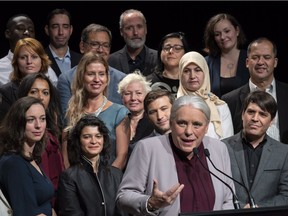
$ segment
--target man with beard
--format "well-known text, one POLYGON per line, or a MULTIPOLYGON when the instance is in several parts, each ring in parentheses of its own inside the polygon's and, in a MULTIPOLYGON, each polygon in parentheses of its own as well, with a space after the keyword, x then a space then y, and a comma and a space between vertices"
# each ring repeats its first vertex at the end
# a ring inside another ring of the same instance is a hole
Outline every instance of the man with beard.
POLYGON ((71 23, 71 16, 69 12, 65 9, 55 9, 49 13, 47 17, 47 23, 45 26, 45 33, 49 36, 50 40, 50 44, 45 50, 47 54, 52 62, 51 68, 54 70, 58 77, 62 73, 69 70, 78 64, 82 56, 81 54, 73 51, 69 49, 68 42, 73 31, 73 27, 71 23))
POLYGON ((108 61, 109 65, 127 74, 135 71, 139 71, 145 76, 151 74, 153 70, 157 63, 157 51, 153 49, 148 48, 145 44, 146 40, 147 28, 146 19, 142 13, 143 12, 133 9, 129 9, 122 13, 120 17, 120 33, 124 40, 126 44, 122 49, 115 52, 111 54, 108 61))

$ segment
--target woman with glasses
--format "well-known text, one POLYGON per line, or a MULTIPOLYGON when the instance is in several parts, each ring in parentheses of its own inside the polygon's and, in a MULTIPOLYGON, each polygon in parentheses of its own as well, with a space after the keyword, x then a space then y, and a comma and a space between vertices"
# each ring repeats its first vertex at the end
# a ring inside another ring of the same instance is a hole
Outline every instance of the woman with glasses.
POLYGON ((174 32, 166 35, 161 39, 158 50, 158 62, 155 68, 153 73, 147 77, 147 80, 151 81, 152 85, 151 84, 152 89, 159 89, 159 88, 168 90, 176 97, 177 92, 179 85, 179 62, 181 58, 185 53, 189 51, 188 43, 183 32, 174 32))

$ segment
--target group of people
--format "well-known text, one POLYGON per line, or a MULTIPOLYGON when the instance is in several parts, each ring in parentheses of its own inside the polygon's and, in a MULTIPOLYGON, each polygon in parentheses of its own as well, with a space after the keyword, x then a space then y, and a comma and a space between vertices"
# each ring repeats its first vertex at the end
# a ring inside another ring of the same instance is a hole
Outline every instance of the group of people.
POLYGON ((252 196, 257 207, 288 205, 288 145, 288 127, 284 122, 288 117, 284 100, 288 85, 274 79, 274 70, 277 66, 277 47, 272 41, 264 37, 254 40, 245 48, 246 39, 241 26, 235 18, 228 14, 217 14, 208 21, 204 32, 205 54, 191 50, 184 32, 173 32, 163 36, 157 51, 146 46, 147 22, 140 10, 130 9, 121 14, 119 30, 125 42, 123 49, 110 54, 112 38, 111 31, 103 25, 92 23, 82 30, 79 45, 80 53, 70 50, 68 43, 73 30, 70 13, 64 9, 54 9, 47 17, 47 23, 44 29, 51 41, 46 48, 36 39, 33 21, 25 14, 13 16, 8 21, 5 35, 10 44, 9 54, 0 60, 0 188, 13 210, 13 215, 108 215, 176 215, 182 213, 231 209, 239 202, 241 208, 256 207, 250 202, 252 196))

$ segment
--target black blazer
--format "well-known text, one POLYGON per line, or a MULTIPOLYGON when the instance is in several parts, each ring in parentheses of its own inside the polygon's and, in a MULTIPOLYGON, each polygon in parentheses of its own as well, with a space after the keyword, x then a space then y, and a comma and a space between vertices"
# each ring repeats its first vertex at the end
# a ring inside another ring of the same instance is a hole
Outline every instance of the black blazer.
MULTIPOLYGON (((124 46, 124 48, 115 52, 110 55, 108 60, 109 66, 113 67, 127 74, 130 74, 128 60, 126 50, 126 46, 124 46)), ((153 70, 157 64, 157 51, 146 46, 144 46, 145 52, 145 64, 146 66, 144 70, 140 72, 145 76, 147 76, 153 72, 153 70)))
POLYGON ((62 172, 60 178, 58 190, 58 199, 59 209, 58 216, 65 216, 81 215, 90 216, 122 216, 127 215, 118 209, 115 203, 117 191, 122 178, 122 171, 115 167, 109 166, 109 171, 100 165, 99 170, 97 175, 93 172, 93 168, 87 161, 83 160, 81 164, 70 167, 62 172))
MULTIPOLYGON (((50 65, 52 69, 53 69, 57 76, 58 78, 61 73, 61 72, 60 68, 58 66, 56 61, 52 54, 51 50, 50 50, 49 46, 45 48, 45 50, 47 54, 48 55, 50 60, 51 60, 52 64, 50 65)), ((82 54, 76 52, 71 50, 70 48, 71 62, 71 68, 72 68, 77 65, 78 65, 78 64, 82 57, 82 54)))
POLYGON ((6 114, 9 110, 12 105, 18 98, 18 94, 19 84, 18 82, 11 81, 5 84, 0 87, 0 122, 2 121, 6 114))
MULTIPOLYGON (((226 94, 221 97, 228 105, 231 113, 234 129, 234 134, 238 133, 243 127, 242 122, 241 114, 242 109, 242 105, 246 96, 250 93, 249 83, 247 83, 247 84, 226 94)), ((280 134, 280 141, 284 143, 288 144, 288 126, 287 122, 288 118, 288 105, 287 101, 288 84, 275 80, 276 86, 276 93, 278 109, 279 126, 280 134)))

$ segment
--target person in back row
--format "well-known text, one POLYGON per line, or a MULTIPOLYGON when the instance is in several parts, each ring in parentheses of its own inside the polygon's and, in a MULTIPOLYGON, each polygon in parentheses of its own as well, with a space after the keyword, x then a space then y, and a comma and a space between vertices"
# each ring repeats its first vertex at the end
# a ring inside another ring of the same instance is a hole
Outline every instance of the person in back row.
POLYGON ((141 11, 133 9, 130 9, 125 11, 121 14, 119 23, 120 25, 120 33, 124 40, 126 44, 122 49, 115 52, 111 54, 108 61, 109 65, 127 74, 136 71, 140 71, 145 77, 152 73, 153 68, 157 65, 157 51, 153 49, 149 48, 145 45, 147 32, 147 26, 146 19, 141 11))
POLYGON ((9 82, 10 81, 9 76, 13 69, 12 66, 11 62, 13 58, 13 55, 16 44, 19 39, 28 38, 28 37, 35 38, 35 29, 34 24, 30 17, 28 15, 24 14, 17 14, 9 18, 6 25, 5 36, 9 41, 9 46, 10 48, 7 55, 4 57, 0 59, 0 86, 5 84, 9 82))
POLYGON ((68 45, 69 40, 71 35, 73 31, 73 27, 71 23, 71 14, 65 9, 55 9, 49 13, 47 17, 47 22, 45 26, 45 33, 49 36, 50 42, 49 46, 44 49, 52 62, 51 66, 55 73, 59 77, 61 73, 69 70, 78 64, 82 56, 81 54, 71 50, 68 45))
MULTIPOLYGON (((110 30, 106 27, 101 25, 92 23, 87 26, 83 30, 81 34, 81 40, 79 44, 81 54, 85 54, 91 52, 96 53, 100 55, 107 61, 110 53, 112 39, 112 35, 110 30)), ((76 66, 70 70, 65 72, 60 75, 57 87, 59 91, 60 96, 62 113, 61 115, 63 120, 65 119, 66 109, 67 111, 68 102, 71 97, 72 93, 71 88, 72 81, 75 75, 77 70, 77 66, 76 66)), ((122 104, 121 96, 117 92, 118 88, 117 84, 121 81, 126 74, 116 69, 109 66, 109 71, 108 71, 110 79, 110 83, 108 85, 108 93, 107 98, 115 103, 122 104)))

